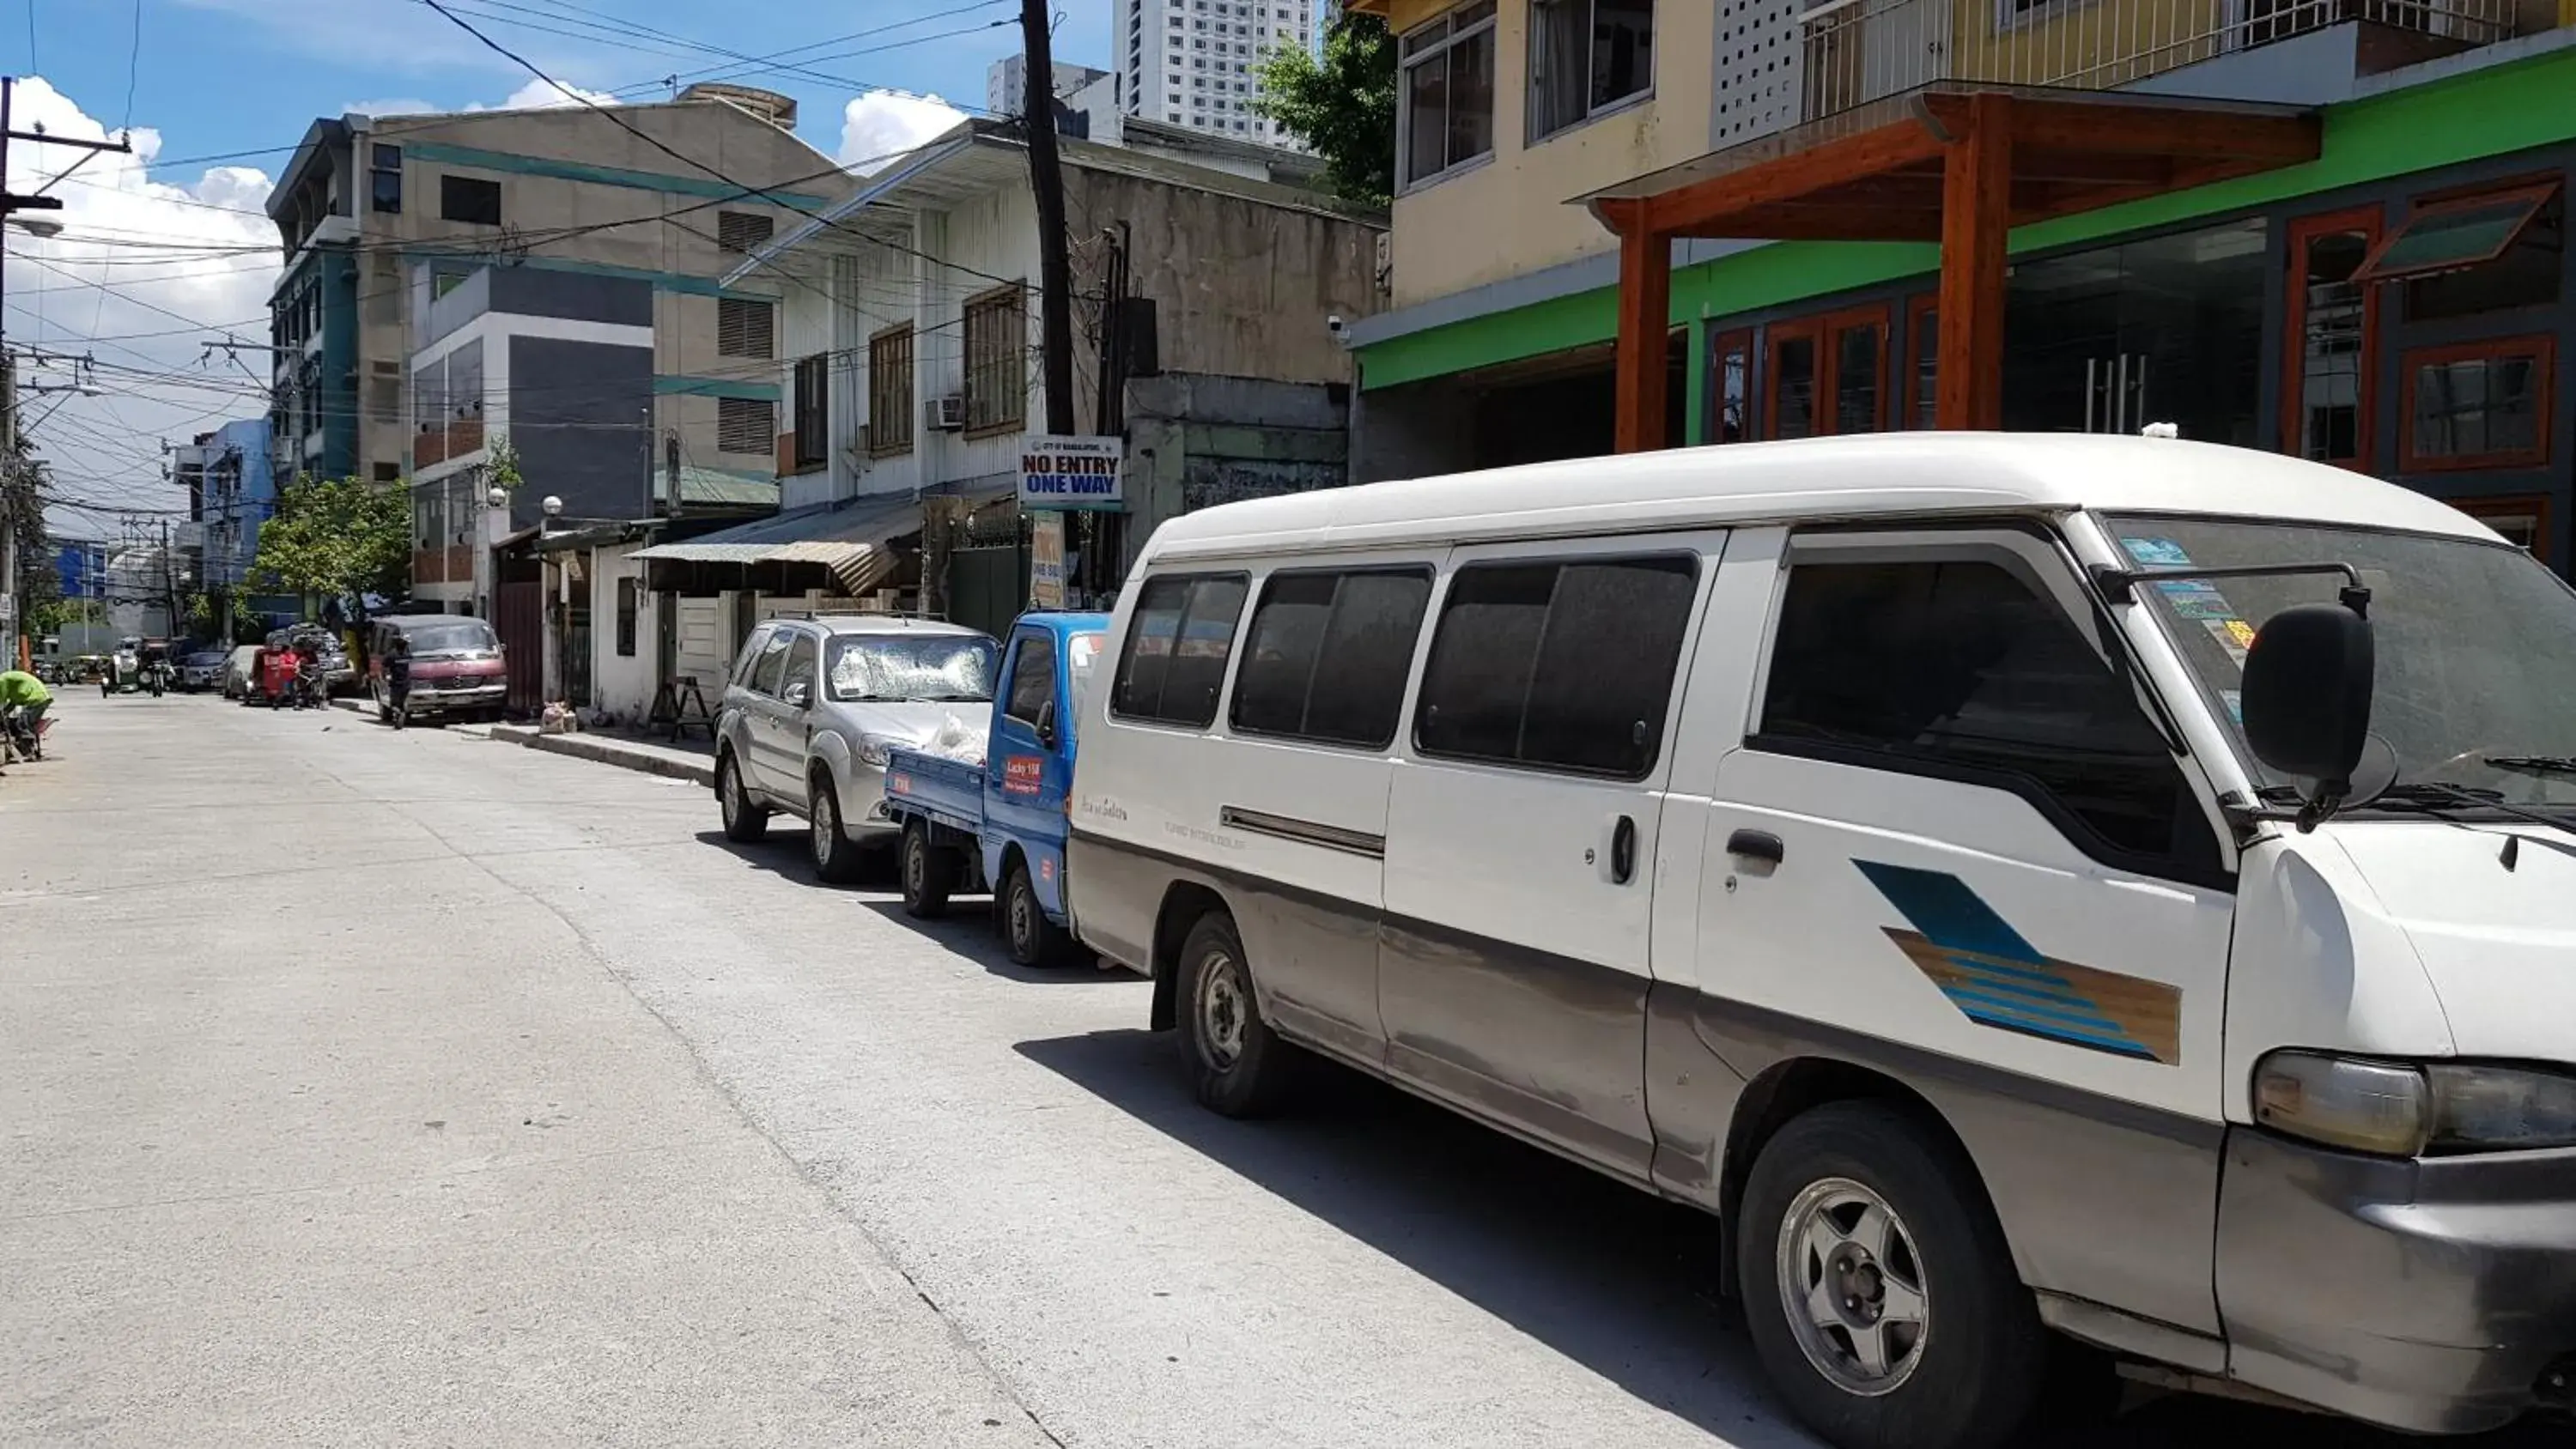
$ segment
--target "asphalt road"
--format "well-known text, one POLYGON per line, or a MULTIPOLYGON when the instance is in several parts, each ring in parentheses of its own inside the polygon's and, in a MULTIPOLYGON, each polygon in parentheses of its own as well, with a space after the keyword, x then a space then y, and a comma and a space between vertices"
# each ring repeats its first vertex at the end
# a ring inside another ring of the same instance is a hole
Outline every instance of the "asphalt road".
MULTIPOLYGON (((1797 1446, 1724 1312, 1700 1293, 1710 1236, 1701 1222, 1371 1084, 1341 1079, 1291 1119, 1237 1125, 1191 1104, 1169 1041, 1142 1031, 1150 988, 1127 975, 1029 973, 1006 964, 977 913, 921 931, 880 891, 816 887, 789 825, 766 847, 727 845, 699 788, 441 731, 390 732, 345 712, 273 715, 202 697, 67 697, 49 758, 0 778, 0 1444, 443 1444, 1281 1446, 1797 1446)), ((2224 1441, 2302 1449, 2407 1443, 2232 1404, 2165 1399, 2079 1438, 2085 1449, 2224 1441)))

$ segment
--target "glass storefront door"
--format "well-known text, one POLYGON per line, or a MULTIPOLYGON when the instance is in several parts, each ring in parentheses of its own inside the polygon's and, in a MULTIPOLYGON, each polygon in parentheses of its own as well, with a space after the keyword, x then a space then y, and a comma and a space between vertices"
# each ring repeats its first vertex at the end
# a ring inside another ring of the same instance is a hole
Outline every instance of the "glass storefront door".
POLYGON ((2184 438, 2246 446, 2257 444, 2267 237, 2263 220, 2251 220, 2015 265, 2008 281, 2004 424, 2008 430, 2134 433, 2152 423, 2175 423, 2184 438))

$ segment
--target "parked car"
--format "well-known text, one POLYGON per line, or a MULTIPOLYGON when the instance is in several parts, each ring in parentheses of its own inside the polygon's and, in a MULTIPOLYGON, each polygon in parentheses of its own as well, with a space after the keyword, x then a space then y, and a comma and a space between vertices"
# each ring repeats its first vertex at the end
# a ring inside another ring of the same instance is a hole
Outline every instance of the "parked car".
POLYGON ((1628 1183, 1717 1213, 1754 1347, 1791 1408, 1832 1442, 1945 1449, 2004 1442, 2034 1407, 2053 1330, 2193 1384, 2259 1391, 2409 1432, 2474 1432, 2568 1404, 2576 1311, 2576 783, 2576 592, 2482 524, 2414 491, 2271 454, 2159 439, 1922 433, 1644 454, 1241 502, 1171 519, 1144 548, 1083 719, 1068 868, 1072 917, 1085 944, 1155 976, 1151 1026, 1176 1029, 1201 1102, 1243 1116, 1280 1102, 1303 1052, 1376 1074, 1628 1183))
POLYGON ((235 646, 225 657, 219 680, 219 686, 223 697, 248 702, 256 690, 258 667, 262 646, 253 644, 235 646))
POLYGON ((190 653, 182 660, 178 674, 178 687, 184 692, 194 693, 221 686, 228 655, 223 651, 210 649, 190 653))
POLYGON ((744 842, 762 837, 773 811, 804 818, 815 871, 825 881, 853 880, 862 868, 862 852, 891 848, 898 828, 884 800, 885 765, 894 746, 920 744, 952 717, 979 733, 988 722, 1000 646, 990 636, 963 626, 876 613, 777 618, 754 628, 733 668, 718 712, 716 787, 727 837, 744 842))
POLYGON ((1009 634, 982 758, 974 762, 901 746, 889 751, 885 791, 888 813, 901 830, 899 874, 907 912, 924 918, 942 915, 953 892, 983 892, 999 882, 999 923, 1012 958, 1024 965, 1068 964, 1078 958, 1063 909, 1063 855, 1068 821, 1065 807, 1075 768, 1077 699, 1083 695, 1110 622, 1105 613, 1033 612, 1018 620, 1009 634))
POLYGON ((410 650, 410 685, 401 709, 403 720, 454 718, 499 721, 503 716, 507 699, 507 667, 503 649, 486 620, 463 615, 421 614, 378 617, 371 621, 368 688, 377 705, 380 720, 394 721, 396 711, 384 670, 396 638, 407 640, 410 650))

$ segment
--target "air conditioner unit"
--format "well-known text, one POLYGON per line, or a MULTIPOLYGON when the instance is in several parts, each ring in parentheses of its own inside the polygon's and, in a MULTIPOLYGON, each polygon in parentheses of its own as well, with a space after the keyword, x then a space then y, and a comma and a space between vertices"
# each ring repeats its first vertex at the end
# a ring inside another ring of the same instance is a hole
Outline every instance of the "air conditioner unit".
POLYGON ((951 394, 924 401, 924 426, 938 431, 960 431, 966 426, 966 400, 963 394, 951 394))

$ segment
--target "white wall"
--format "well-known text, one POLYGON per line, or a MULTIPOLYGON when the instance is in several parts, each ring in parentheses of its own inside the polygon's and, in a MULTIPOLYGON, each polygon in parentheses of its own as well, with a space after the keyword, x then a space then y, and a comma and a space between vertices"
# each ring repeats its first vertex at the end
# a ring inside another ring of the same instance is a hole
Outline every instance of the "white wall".
POLYGON ((627 723, 639 723, 648 711, 659 682, 654 676, 660 595, 640 596, 635 651, 631 657, 617 655, 617 578, 640 578, 643 566, 631 556, 642 544, 629 543, 590 552, 593 687, 596 705, 627 723))

